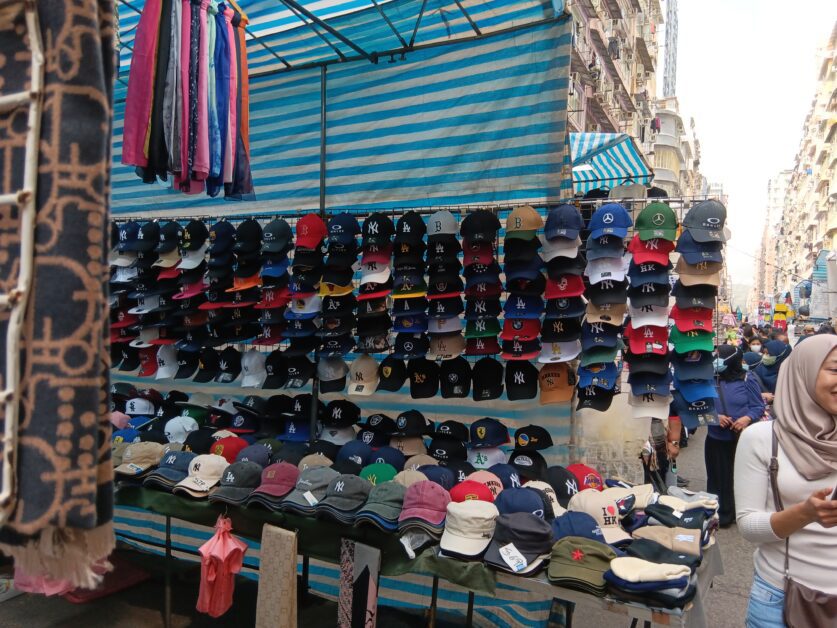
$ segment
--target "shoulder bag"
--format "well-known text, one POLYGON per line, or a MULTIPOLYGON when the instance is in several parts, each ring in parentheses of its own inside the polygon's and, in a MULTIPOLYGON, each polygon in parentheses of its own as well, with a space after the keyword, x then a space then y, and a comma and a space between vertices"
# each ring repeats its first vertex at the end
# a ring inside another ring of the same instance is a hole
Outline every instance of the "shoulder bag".
MULTIPOLYGON (((810 588, 795 581, 789 576, 789 536, 785 540, 785 551, 784 570, 785 590, 783 614, 783 618, 788 628, 823 628, 837 625, 837 595, 832 595, 810 588)), ((778 487, 778 440, 774 429, 772 433, 772 452, 769 469, 770 480, 775 506, 777 512, 784 510, 778 487)))

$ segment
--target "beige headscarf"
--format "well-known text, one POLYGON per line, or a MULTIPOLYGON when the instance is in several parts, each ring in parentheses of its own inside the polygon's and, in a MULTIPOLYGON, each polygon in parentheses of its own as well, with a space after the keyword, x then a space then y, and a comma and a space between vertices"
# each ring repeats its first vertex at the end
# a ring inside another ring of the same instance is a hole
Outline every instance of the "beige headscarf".
POLYGON ((814 399, 814 388, 818 373, 827 356, 837 347, 837 336, 824 334, 812 336, 796 346, 791 354, 781 366, 775 393, 774 410, 776 417, 776 434, 783 450, 799 473, 808 480, 816 480, 837 471, 837 417, 826 412, 814 399))

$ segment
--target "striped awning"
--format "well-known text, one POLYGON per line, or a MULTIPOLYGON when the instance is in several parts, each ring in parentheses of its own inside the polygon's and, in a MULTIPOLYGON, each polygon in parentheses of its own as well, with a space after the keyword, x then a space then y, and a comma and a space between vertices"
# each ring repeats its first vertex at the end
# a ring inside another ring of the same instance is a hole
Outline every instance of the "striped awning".
POLYGON ((574 192, 583 194, 593 189, 603 187, 610 188, 627 183, 635 183, 650 184, 654 176, 653 172, 633 139, 625 133, 578 133, 569 135, 573 169, 574 192))

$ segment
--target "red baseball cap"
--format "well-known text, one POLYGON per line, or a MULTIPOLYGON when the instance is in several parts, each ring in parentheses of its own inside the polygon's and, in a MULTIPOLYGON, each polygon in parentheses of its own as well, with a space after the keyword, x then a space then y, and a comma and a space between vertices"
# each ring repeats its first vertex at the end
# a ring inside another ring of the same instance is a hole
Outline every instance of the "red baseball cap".
POLYGON ((642 326, 634 328, 630 322, 625 329, 625 333, 628 338, 631 353, 638 355, 643 354, 648 354, 665 355, 668 350, 668 328, 651 326, 642 326))
POLYGON ((500 295, 503 290, 502 285, 499 281, 491 283, 476 283, 466 288, 465 293, 466 297, 479 299, 496 297, 500 295))
POLYGON ((466 340, 466 344, 465 355, 469 356, 486 355, 495 355, 500 353, 501 351, 497 338, 491 337, 484 338, 470 338, 466 340))
POLYGON ((248 441, 240 437, 232 436, 234 437, 226 437, 218 440, 210 447, 210 453, 222 456, 230 463, 234 463, 239 452, 249 445, 248 441))
POLYGON ((393 246, 391 243, 386 245, 368 245, 364 247, 361 262, 363 264, 371 263, 372 262, 384 264, 388 264, 392 256, 393 246))
POLYGON ((463 260, 464 266, 469 266, 475 264, 491 264, 494 260, 493 242, 471 242, 466 239, 463 244, 463 260))
POLYGON ((584 282, 582 277, 577 275, 562 275, 559 280, 548 279, 546 285, 545 294, 545 298, 549 299, 580 296, 584 293, 584 282))
POLYGON ((454 486, 450 491, 451 502, 463 502, 469 500, 477 500, 489 502, 494 502, 494 496, 491 490, 483 483, 467 479, 454 486))
POLYGON ((180 275, 180 271, 177 267, 173 267, 162 270, 158 275, 158 280, 171 279, 178 278, 180 275))
POLYGON ((181 287, 181 292, 172 296, 172 299, 179 300, 190 298, 198 295, 204 292, 206 288, 202 278, 193 283, 185 285, 181 287))
POLYGON ((140 370, 138 374, 141 377, 150 377, 156 374, 157 368, 157 362, 156 358, 158 347, 154 346, 152 347, 143 348, 139 350, 140 366, 140 370))
POLYGON ((632 253, 634 262, 640 264, 650 262, 666 265, 669 263, 669 254, 673 251, 675 246, 674 242, 658 238, 642 241, 639 234, 636 234, 628 245, 627 250, 632 253))
POLYGON ((290 291, 287 286, 282 288, 263 288, 261 292, 261 299, 254 307, 254 309, 274 309, 284 307, 290 302, 291 298, 290 291))
POLYGON ((315 214, 307 214, 296 222, 296 246, 301 248, 312 249, 316 248, 327 235, 327 230, 326 225, 322 219, 315 214))
POLYGON ((110 327, 113 329, 118 329, 128 327, 137 324, 139 321, 139 315, 130 314, 125 310, 119 310, 117 314, 117 318, 116 322, 111 323, 110 327))
POLYGON ((675 305, 670 312, 670 316, 675 322, 677 329, 682 332, 695 330, 706 331, 713 331, 713 310, 708 308, 680 308, 675 305))
POLYGON ((539 319, 505 319, 502 332, 499 336, 501 340, 516 340, 528 341, 536 339, 539 335, 541 330, 541 323, 539 319))
POLYGON ((579 485, 579 490, 590 489, 594 489, 600 491, 604 490, 604 484, 602 476, 593 468, 587 465, 577 463, 569 466, 565 469, 574 475, 579 485))

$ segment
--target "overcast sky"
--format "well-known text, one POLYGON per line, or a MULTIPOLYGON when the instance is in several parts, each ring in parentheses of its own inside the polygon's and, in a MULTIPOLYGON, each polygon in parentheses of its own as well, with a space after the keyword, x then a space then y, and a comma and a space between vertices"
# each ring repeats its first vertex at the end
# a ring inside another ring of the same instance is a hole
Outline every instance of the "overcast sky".
MULTIPOLYGON (((736 283, 752 283, 756 263, 752 256, 758 256, 765 210, 767 181, 773 174, 792 166, 801 139, 802 125, 814 95, 817 74, 816 49, 826 43, 837 15, 837 2, 825 0, 679 0, 679 37, 677 75, 677 93, 685 125, 693 115, 701 148, 701 171, 709 180, 722 182, 729 197, 728 208, 732 238, 727 248, 727 259, 732 281, 736 283)), ((657 80, 662 81, 662 66, 657 80)))

